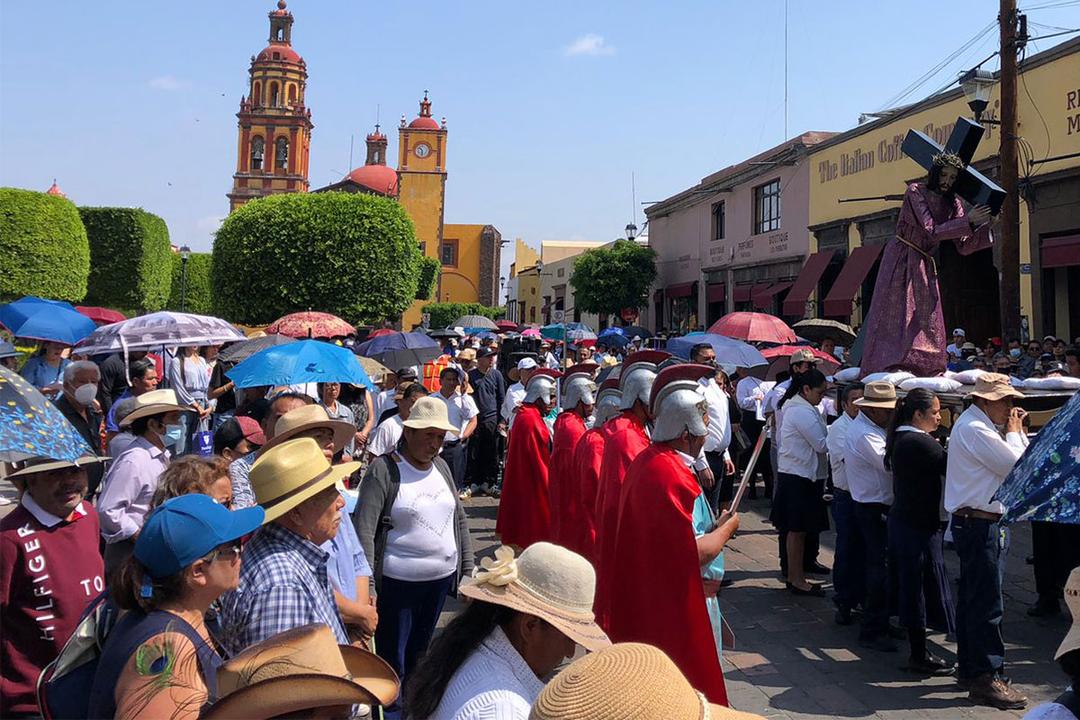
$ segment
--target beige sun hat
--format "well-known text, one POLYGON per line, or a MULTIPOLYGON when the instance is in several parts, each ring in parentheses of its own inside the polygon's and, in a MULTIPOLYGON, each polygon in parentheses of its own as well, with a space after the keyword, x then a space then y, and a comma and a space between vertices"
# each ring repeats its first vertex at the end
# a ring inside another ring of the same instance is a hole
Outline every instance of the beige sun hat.
POLYGON ((1072 625, 1057 650, 1054 659, 1058 660, 1064 655, 1069 652, 1080 649, 1080 566, 1072 570, 1069 576, 1064 589, 1064 598, 1072 619, 1072 625))
POLYGON ((349 645, 338 645, 329 627, 318 622, 282 632, 250 647, 223 663, 217 671, 218 698, 205 718, 247 718, 255 720, 284 716, 310 709, 357 704, 388 705, 398 697, 400 683, 392 668, 374 653, 349 645))
POLYGON ((549 682, 533 704, 529 720, 636 720, 658 718, 666 720, 764 720, 759 716, 710 703, 696 691, 671 659, 656 647, 638 643, 620 643, 587 655, 573 662, 549 682))
POLYGON ((119 424, 121 428, 129 426, 137 419, 175 412, 193 412, 192 408, 181 405, 174 390, 170 389, 160 389, 147 392, 135 397, 135 402, 131 411, 120 420, 119 424))
POLYGON ((450 423, 446 403, 434 396, 425 396, 416 400, 409 414, 409 418, 402 423, 404 427, 412 429, 439 429, 456 435, 460 434, 460 428, 456 427, 450 423))
POLYGON ((890 409, 895 408, 897 400, 896 390, 894 385, 885 381, 873 381, 865 384, 863 397, 855 401, 855 404, 860 407, 864 407, 890 409))
POLYGON ((1013 388, 1007 375, 995 373, 984 373, 976 379, 975 387, 970 395, 990 401, 994 401, 1010 397, 1023 397, 1022 393, 1013 388))
POLYGON ((539 542, 528 546, 517 559, 509 546, 502 546, 495 552, 495 558, 484 558, 471 578, 463 580, 460 590, 466 597, 503 606, 541 618, 556 628, 567 637, 588 650, 595 650, 610 646, 610 640, 596 623, 592 608, 595 594, 595 570, 585 558, 565 548, 546 542, 539 542))
POLYGON ((342 450, 354 436, 356 429, 353 424, 343 420, 331 419, 323 406, 316 404, 302 406, 286 413, 277 420, 274 427, 274 436, 267 441, 263 447, 264 450, 287 441, 308 430, 324 428, 331 430, 334 435, 334 452, 342 450))
POLYGON ((111 457, 103 456, 85 455, 73 461, 59 460, 47 457, 36 457, 15 463, 16 470, 7 474, 6 478, 12 478, 31 475, 74 467, 84 467, 92 464, 105 462, 111 460, 111 457))
POLYGON ((270 448, 262 450, 250 471, 249 480, 257 502, 265 511, 264 524, 276 519, 326 488, 349 476, 360 468, 360 462, 343 463, 331 466, 317 442, 310 438, 296 438, 270 448))

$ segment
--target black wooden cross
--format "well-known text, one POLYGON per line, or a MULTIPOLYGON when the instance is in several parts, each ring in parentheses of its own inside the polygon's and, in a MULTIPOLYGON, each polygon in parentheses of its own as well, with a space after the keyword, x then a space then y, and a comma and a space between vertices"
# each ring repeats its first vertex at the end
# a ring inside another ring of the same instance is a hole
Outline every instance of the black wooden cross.
POLYGON ((905 154, 929 171, 932 165, 934 156, 944 151, 952 152, 960 157, 966 167, 958 175, 954 188, 955 193, 973 205, 988 205, 995 216, 999 212, 1005 197, 1005 190, 970 166, 971 159, 984 132, 984 128, 971 120, 961 117, 957 121, 944 149, 925 134, 914 130, 909 130, 901 148, 905 154))

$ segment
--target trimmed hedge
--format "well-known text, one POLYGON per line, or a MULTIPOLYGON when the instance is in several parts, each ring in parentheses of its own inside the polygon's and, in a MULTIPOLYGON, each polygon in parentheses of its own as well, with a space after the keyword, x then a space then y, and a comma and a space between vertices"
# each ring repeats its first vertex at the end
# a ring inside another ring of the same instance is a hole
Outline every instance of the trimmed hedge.
POLYGON ((398 317, 416 298, 422 258, 412 221, 397 200, 370 195, 338 192, 278 194, 248 202, 229 215, 216 234, 211 271, 214 314, 249 326, 268 323, 287 313, 310 309, 333 313, 355 324, 379 324, 385 319, 398 317))
POLYGON ((167 225, 162 218, 139 208, 107 207, 80 207, 79 211, 89 239, 91 266, 88 282, 87 304, 127 309, 140 313, 162 310, 168 301, 172 275, 172 255, 167 225))
POLYGON ((419 300, 430 300, 434 297, 442 269, 440 261, 436 258, 425 256, 421 256, 421 269, 416 299, 419 300))
POLYGON ((170 310, 206 315, 212 314, 213 310, 211 284, 211 275, 212 257, 211 253, 191 253, 187 263, 183 308, 181 303, 182 267, 182 259, 179 253, 172 253, 171 287, 167 307, 170 310))
POLYGON ((85 298, 90 267, 90 250, 86 232, 75 205, 67 199, 37 192, 13 188, 0 188, 0 300, 12 300, 27 295, 78 302, 85 298))
POLYGON ((430 319, 429 328, 444 328, 449 326, 458 318, 465 315, 480 315, 494 320, 503 317, 505 313, 505 308, 487 306, 477 303, 432 303, 422 307, 422 312, 430 313, 430 319))

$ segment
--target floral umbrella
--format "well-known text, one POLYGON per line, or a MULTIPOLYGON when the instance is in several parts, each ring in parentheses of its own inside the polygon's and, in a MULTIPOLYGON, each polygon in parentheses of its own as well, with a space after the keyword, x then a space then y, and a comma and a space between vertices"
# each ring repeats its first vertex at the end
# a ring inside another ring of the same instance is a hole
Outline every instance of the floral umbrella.
POLYGON ((77 345, 76 352, 87 355, 102 354, 130 350, 150 349, 161 346, 176 347, 187 346, 219 345, 229 342, 246 340, 245 335, 228 322, 214 317, 168 311, 161 311, 102 326, 96 330, 77 345))
POLYGON ((0 462, 15 462, 36 457, 73 461, 93 451, 64 415, 33 386, 17 374, 0 365, 0 462))
POLYGON ((310 311, 305 311, 285 315, 269 325, 264 330, 269 334, 281 334, 296 338, 329 338, 337 336, 346 336, 357 332, 355 327, 338 317, 329 313, 310 311))

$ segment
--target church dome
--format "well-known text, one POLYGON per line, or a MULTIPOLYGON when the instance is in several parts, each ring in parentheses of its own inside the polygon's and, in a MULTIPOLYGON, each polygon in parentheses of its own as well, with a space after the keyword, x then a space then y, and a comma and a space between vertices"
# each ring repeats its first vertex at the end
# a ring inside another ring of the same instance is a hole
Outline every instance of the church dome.
POLYGON ((356 183, 381 194, 396 197, 398 193, 398 176, 395 170, 385 165, 371 164, 357 168, 350 172, 346 179, 356 183))
POLYGON ((438 130, 440 127, 437 121, 435 121, 431 116, 419 116, 412 121, 409 125, 410 128, 417 129, 425 129, 438 130))
POLYGON ((276 61, 283 62, 289 62, 297 64, 304 64, 303 58, 289 45, 273 43, 261 51, 256 58, 256 62, 272 62, 276 61))

